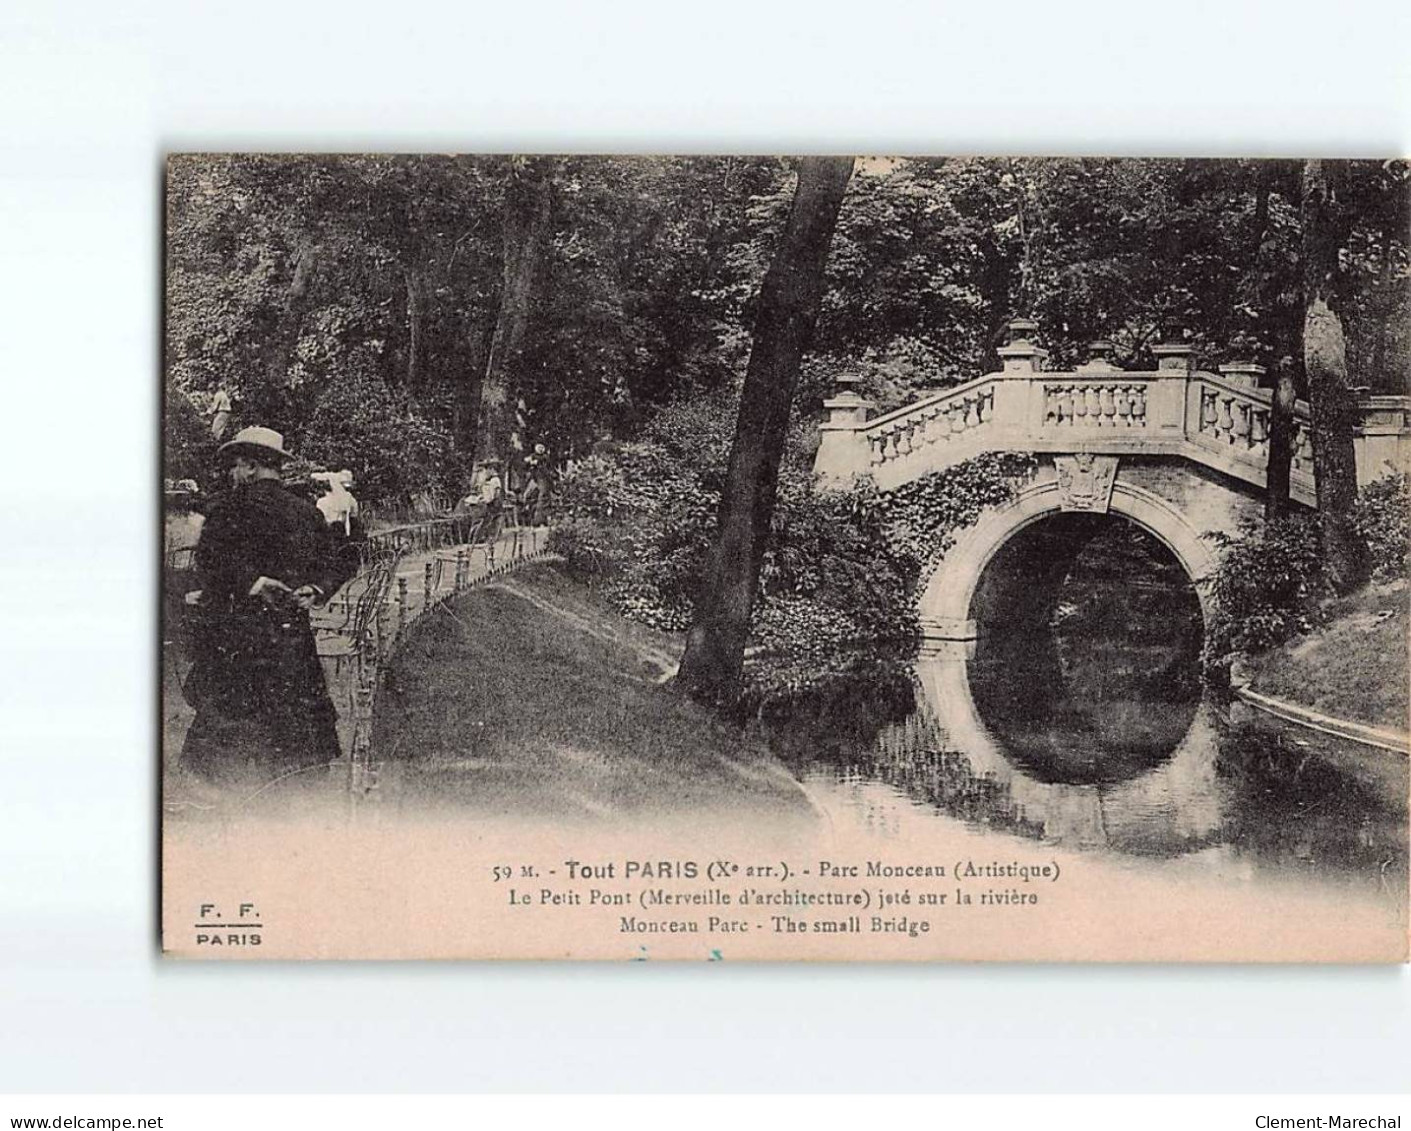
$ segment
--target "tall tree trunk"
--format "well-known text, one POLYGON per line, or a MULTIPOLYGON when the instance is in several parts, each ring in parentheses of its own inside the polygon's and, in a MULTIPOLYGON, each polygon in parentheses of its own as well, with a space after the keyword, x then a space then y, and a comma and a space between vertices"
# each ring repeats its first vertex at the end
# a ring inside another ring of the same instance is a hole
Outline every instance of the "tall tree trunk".
POLYGON ((1325 574, 1337 593, 1347 593, 1365 581, 1368 572, 1365 547, 1351 522, 1357 493, 1354 439, 1358 403, 1348 377, 1345 336, 1341 320, 1331 306, 1332 284, 1339 249, 1331 190, 1322 161, 1305 161, 1303 176, 1302 227, 1305 309, 1303 341, 1306 378, 1308 382, 1316 494, 1325 574))
MULTIPOLYGON (((1009 170, 1017 185, 1019 194, 1016 204, 1015 217, 1022 250, 1019 268, 1018 294, 1016 311, 1021 312, 1027 317, 1034 299, 1033 236, 1026 212, 1027 194, 1027 179, 1024 168, 1014 160, 1009 159, 1009 170)), ((1002 318, 1008 320, 1011 312, 1005 312, 1002 318)))
POLYGON ((288 371, 293 362, 309 300, 310 285, 317 266, 319 254, 318 247, 311 242, 305 242, 295 249, 292 256, 293 271, 289 287, 284 296, 283 308, 279 311, 274 332, 268 336, 269 347, 263 356, 271 388, 284 390, 288 371))
POLYGON ((424 266, 419 262, 414 262, 405 272, 407 322, 408 330, 408 345, 406 371, 406 387, 414 397, 419 393, 423 384, 426 365, 426 344, 425 337, 426 315, 426 283, 424 266))
POLYGON ((451 429, 454 449, 468 462, 475 458, 476 448, 478 409, 487 356, 483 327, 469 325, 461 336, 464 346, 459 352, 462 361, 452 390, 452 418, 451 429))
POLYGON ((1276 383, 1271 400, 1265 506, 1265 520, 1273 521, 1283 517, 1289 510, 1291 466, 1293 449, 1294 413, 1297 397, 1291 359, 1281 359, 1276 376, 1276 383))
MULTIPOLYGON (((1266 475, 1265 515, 1266 521, 1276 521, 1289 511, 1291 467, 1297 394, 1294 358, 1276 353, 1275 385, 1272 393, 1268 440, 1269 445, 1266 475)), ((1256 321, 1268 319, 1263 248, 1264 239, 1269 227, 1270 200, 1281 176, 1281 162, 1265 159, 1259 163, 1247 266, 1242 285, 1243 292, 1252 297, 1256 321)))
POLYGON ((842 200, 853 166, 853 158, 806 158, 800 161, 797 187, 781 242, 761 286, 753 339, 721 505, 716 538, 677 679, 680 686, 695 699, 712 705, 733 704, 739 697, 746 640, 775 501, 778 474, 800 362, 816 323, 824 282, 824 269, 842 200))
POLYGON ((502 292, 496 324, 480 387, 480 418, 478 423, 476 449, 483 457, 507 457, 513 421, 510 390, 525 344, 525 333, 534 296, 535 282, 548 240, 551 211, 551 191, 548 162, 544 158, 512 158, 504 203, 504 247, 502 292))
POLYGON ((1268 227, 1270 197, 1273 191, 1278 172, 1278 165, 1273 161, 1267 160, 1260 163, 1258 176, 1255 189, 1255 205, 1253 217, 1251 241, 1252 245, 1251 261, 1255 263, 1259 258, 1264 236, 1268 227))

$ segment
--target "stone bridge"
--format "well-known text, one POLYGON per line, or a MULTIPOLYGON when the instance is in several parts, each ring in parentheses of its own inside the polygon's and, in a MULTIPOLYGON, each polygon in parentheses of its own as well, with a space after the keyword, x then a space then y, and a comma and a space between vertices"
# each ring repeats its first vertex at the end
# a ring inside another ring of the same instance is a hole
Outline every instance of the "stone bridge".
MULTIPOLYGON (((1260 366, 1227 364, 1217 374, 1194 369, 1192 350, 1181 344, 1156 345, 1156 371, 1125 371, 1110 362, 1110 343, 1094 343, 1092 359, 1069 373, 1043 370, 1046 353, 1031 340, 1037 325, 1018 319, 1009 325, 1008 343, 999 349, 1004 368, 871 419, 870 404, 855 392, 856 377, 839 377, 840 392, 830 400, 814 468, 821 478, 838 482, 865 475, 887 490, 988 451, 1028 452, 1039 457, 1039 470, 1010 503, 986 511, 974 525, 962 531, 928 583, 920 607, 928 640, 974 640, 971 604, 985 567, 1004 544, 1019 531, 1052 515, 1075 511, 1122 515, 1150 532, 1169 548, 1195 582, 1207 577, 1216 560, 1212 533, 1233 531, 1241 519, 1261 512, 1266 480, 1271 390, 1259 388, 1260 366)), ((1411 466, 1411 397, 1363 397, 1356 446, 1359 483, 1411 466)), ((1316 501, 1307 403, 1299 401, 1296 408, 1290 492, 1296 502, 1310 506, 1316 501)))

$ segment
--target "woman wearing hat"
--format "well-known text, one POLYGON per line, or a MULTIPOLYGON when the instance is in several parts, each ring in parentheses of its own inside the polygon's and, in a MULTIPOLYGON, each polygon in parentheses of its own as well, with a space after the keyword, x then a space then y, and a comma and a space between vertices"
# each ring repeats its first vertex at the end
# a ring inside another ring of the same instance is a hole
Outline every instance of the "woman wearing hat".
POLYGON ((206 777, 241 775, 252 763, 259 772, 276 775, 332 762, 340 757, 333 705, 327 690, 307 611, 333 593, 337 571, 323 517, 314 505, 281 488, 280 468, 290 456, 278 431, 250 426, 219 448, 228 461, 233 490, 210 509, 194 554, 200 582, 201 629, 185 695, 198 711, 183 744, 181 764, 206 777))

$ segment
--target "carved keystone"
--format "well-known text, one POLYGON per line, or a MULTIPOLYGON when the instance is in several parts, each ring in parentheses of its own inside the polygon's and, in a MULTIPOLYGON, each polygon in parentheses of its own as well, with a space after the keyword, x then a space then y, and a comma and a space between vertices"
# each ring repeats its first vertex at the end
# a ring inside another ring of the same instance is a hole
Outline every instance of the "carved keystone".
POLYGON ((1083 452, 1068 456, 1056 456, 1054 461, 1057 472, 1061 510, 1101 513, 1108 512, 1118 464, 1118 456, 1099 456, 1083 452))

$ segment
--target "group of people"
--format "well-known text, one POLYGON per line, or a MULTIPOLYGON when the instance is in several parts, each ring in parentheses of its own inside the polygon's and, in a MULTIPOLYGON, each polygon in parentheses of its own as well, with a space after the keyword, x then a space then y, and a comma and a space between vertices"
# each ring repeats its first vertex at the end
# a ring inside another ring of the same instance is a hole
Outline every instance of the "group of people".
POLYGON ((186 596, 194 661, 182 691, 196 713, 181 750, 181 765, 203 777, 217 779, 243 775, 278 776, 325 764, 340 758, 335 711, 324 680, 309 615, 313 607, 326 601, 357 570, 358 509, 349 472, 325 473, 314 480, 325 488, 317 501, 283 486, 281 473, 290 456, 281 434, 267 427, 245 428, 218 449, 230 487, 209 506, 197 534, 194 550, 195 589, 186 596))
MULTIPOLYGON (((179 761, 185 768, 207 779, 296 774, 340 759, 336 717, 317 652, 309 611, 325 602, 358 571, 363 531, 351 471, 317 472, 302 477, 294 490, 282 480, 291 455, 280 432, 258 426, 244 428, 218 447, 224 476, 230 486, 203 509, 191 506, 195 488, 168 491, 167 564, 182 575, 188 642, 195 660, 181 690, 196 713, 184 741, 179 761)), ((478 517, 498 514, 507 501, 501 463, 490 459, 477 466, 470 492, 459 502, 457 513, 478 517)), ((543 488, 533 469, 516 501, 536 522, 542 513, 543 488)), ((226 407, 213 429, 219 437, 229 419, 226 407)))
POLYGON ((519 520, 530 525, 542 525, 546 498, 545 479, 547 472, 544 447, 541 443, 526 459, 522 485, 518 491, 507 490, 503 476, 504 465, 500 459, 491 458, 477 464, 473 471, 469 491, 458 503, 455 509, 458 515, 480 518, 498 516, 511 501, 517 509, 519 520))

